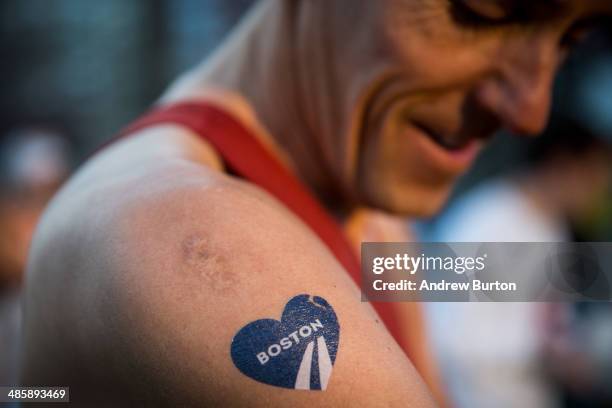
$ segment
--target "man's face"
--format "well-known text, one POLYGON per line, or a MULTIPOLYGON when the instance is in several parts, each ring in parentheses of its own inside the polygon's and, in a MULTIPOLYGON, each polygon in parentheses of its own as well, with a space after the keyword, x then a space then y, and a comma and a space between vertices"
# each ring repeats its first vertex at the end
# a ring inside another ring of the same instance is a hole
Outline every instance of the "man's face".
POLYGON ((323 135, 324 155, 341 179, 343 186, 368 205, 394 212, 416 215, 431 215, 444 203, 456 178, 467 169, 488 137, 502 126, 518 133, 530 134, 539 132, 546 125, 554 74, 569 48, 583 34, 585 24, 611 6, 608 1, 599 0, 335 0, 331 1, 302 1, 318 38, 317 47, 325 51, 321 58, 313 58, 310 74, 319 84, 314 108, 324 124, 320 130, 323 135))

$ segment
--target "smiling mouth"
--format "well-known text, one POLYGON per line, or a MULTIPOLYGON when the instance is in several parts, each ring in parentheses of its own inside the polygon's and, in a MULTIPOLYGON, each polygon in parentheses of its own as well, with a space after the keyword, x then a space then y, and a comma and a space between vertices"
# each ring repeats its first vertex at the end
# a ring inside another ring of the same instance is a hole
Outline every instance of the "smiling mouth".
POLYGON ((466 148, 475 141, 475 138, 463 138, 443 137, 440 133, 435 131, 430 127, 421 123, 415 122, 411 124, 431 139, 438 145, 447 150, 452 152, 456 152, 466 148))

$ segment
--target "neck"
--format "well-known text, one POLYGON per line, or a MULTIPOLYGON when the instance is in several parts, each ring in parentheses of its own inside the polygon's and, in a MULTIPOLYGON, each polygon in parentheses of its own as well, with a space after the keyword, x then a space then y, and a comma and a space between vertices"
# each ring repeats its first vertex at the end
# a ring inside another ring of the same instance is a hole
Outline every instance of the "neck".
POLYGON ((189 73, 170 89, 163 99, 172 100, 198 97, 208 99, 213 99, 238 117, 272 152, 280 160, 287 164, 294 172, 318 197, 329 210, 341 218, 346 217, 353 208, 339 187, 334 174, 326 163, 324 149, 317 136, 321 133, 314 117, 308 113, 308 98, 300 80, 302 65, 296 37, 298 23, 294 19, 299 2, 262 1, 241 24, 212 57, 189 73))

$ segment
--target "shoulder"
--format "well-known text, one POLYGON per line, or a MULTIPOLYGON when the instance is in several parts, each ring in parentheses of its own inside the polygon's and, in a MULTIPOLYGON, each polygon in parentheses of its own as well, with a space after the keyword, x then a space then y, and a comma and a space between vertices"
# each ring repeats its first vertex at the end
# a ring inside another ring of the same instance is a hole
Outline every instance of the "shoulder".
POLYGON ((178 141, 166 141, 163 135, 177 130, 160 128, 118 144, 86 164, 52 201, 36 231, 29 261, 28 286, 35 286, 50 274, 66 282, 65 289, 83 292, 72 279, 77 272, 66 269, 67 264, 79 270, 77 274, 87 276, 86 282, 105 280, 117 295, 129 290, 129 299, 149 299, 147 290, 163 281, 168 285, 174 284, 197 285, 198 289, 219 296, 235 294, 243 279, 265 276, 277 268, 276 262, 290 264, 293 251, 300 253, 299 248, 320 253, 311 262, 334 262, 333 258, 301 222, 272 197, 258 187, 224 174, 212 151, 210 156, 207 147, 196 144, 202 155, 213 160, 207 163, 181 153, 182 148, 193 154, 193 141, 178 131, 178 141))
POLYGON ((303 224, 274 199, 256 187, 231 178, 204 164, 177 158, 160 163, 141 156, 131 169, 119 170, 122 180, 114 180, 115 167, 85 168, 55 201, 37 235, 30 264, 26 323, 27 351, 26 376, 33 382, 48 383, 63 380, 73 385, 71 397, 88 382, 123 390, 132 398, 181 405, 329 405, 346 402, 357 395, 367 405, 377 402, 403 404, 408 400, 426 406, 429 397, 412 366, 377 320, 370 306, 359 301, 359 292, 330 253, 303 224), (283 377, 280 381, 294 384, 304 350, 288 347, 294 333, 321 304, 331 307, 338 318, 334 341, 341 340, 327 393, 302 393, 268 385, 265 379, 283 377), (237 337, 248 327, 257 329, 253 336, 274 360, 257 374, 249 371, 259 351, 245 352, 249 360, 245 363, 237 362, 233 348, 237 337), (285 337, 252 322, 280 320, 295 299, 321 299, 312 303, 315 309, 294 308, 306 317, 294 317, 285 337), (98 367, 95 375, 76 378, 57 370, 56 366, 88 364, 98 367), (53 367, 42 366, 33 360, 43 352, 53 360, 53 367), (55 319, 53 329, 37 324, 46 319, 55 319), (366 384, 378 391, 373 394, 366 384))

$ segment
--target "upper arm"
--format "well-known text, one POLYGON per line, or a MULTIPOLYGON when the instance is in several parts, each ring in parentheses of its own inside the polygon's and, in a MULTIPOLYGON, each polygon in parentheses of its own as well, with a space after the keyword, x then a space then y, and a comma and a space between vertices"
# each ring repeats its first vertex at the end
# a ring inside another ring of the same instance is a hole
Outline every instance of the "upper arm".
POLYGON ((367 304, 361 302, 358 290, 331 255, 309 231, 282 208, 253 190, 222 186, 149 206, 146 215, 134 214, 125 230, 128 258, 124 258, 117 284, 124 289, 125 318, 131 322, 126 335, 132 347, 139 350, 140 357, 150 369, 145 374, 153 384, 161 384, 159 391, 171 401, 207 405, 229 404, 244 405, 338 405, 359 401, 360 405, 378 405, 427 406, 429 398, 416 372, 367 304), (326 391, 300 391, 283 387, 294 386, 304 355, 312 356, 310 367, 313 384, 321 381, 320 365, 332 360, 319 360, 325 352, 320 336, 328 343, 328 353, 336 355, 326 391), (289 300, 301 294, 310 295, 294 299, 280 324, 269 320, 253 323, 261 319, 279 320, 289 300), (266 384, 262 381, 284 385, 279 387, 266 384))
POLYGON ((24 385, 69 384, 75 402, 98 398, 175 406, 259 405, 263 406, 350 405, 431 406, 430 397, 418 374, 367 303, 360 302, 360 292, 332 255, 297 218, 263 191, 189 162, 150 166, 144 160, 133 173, 120 170, 99 188, 88 188, 98 171, 89 169, 61 194, 45 217, 34 241, 26 289, 24 385), (313 389, 321 380, 321 365, 325 366, 325 349, 319 338, 323 336, 333 366, 326 391, 306 391, 273 386, 264 381, 293 386, 305 353, 312 342, 311 376, 313 389), (296 312, 278 325, 271 320, 250 324, 261 319, 279 320, 288 301, 305 293, 288 307, 296 312), (252 353, 269 344, 273 346, 266 364, 261 364, 252 353), (316 324, 305 330, 300 336, 300 327, 316 324), (297 330, 297 341, 290 335, 297 330))

